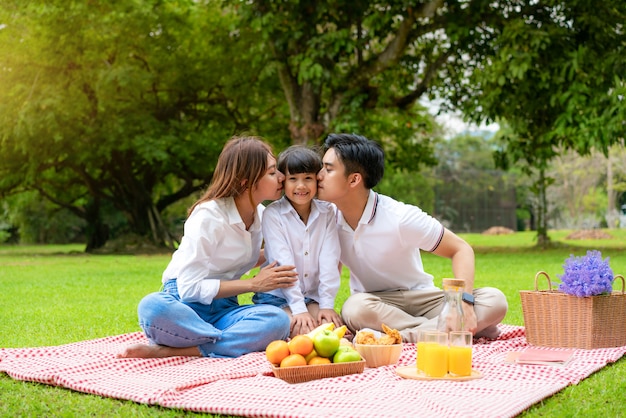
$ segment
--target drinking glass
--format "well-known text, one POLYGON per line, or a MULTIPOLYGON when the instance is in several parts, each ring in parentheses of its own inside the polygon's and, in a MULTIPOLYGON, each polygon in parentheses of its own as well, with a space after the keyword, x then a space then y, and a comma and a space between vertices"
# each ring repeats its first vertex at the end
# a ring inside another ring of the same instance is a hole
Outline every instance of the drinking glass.
POLYGON ((468 331, 454 331, 449 333, 449 373, 453 376, 470 376, 472 369, 472 333, 468 331))
POLYGON ((425 332, 424 341, 425 342, 423 350, 424 356, 424 361, 423 365, 425 374, 430 377, 443 377, 447 374, 449 359, 448 334, 444 332, 436 331, 425 332))
POLYGON ((425 373, 425 369, 426 357, 425 348, 428 342, 426 337, 428 333, 436 332, 434 330, 418 330, 418 340, 416 350, 417 358, 417 362, 416 360, 418 372, 422 372, 425 373))

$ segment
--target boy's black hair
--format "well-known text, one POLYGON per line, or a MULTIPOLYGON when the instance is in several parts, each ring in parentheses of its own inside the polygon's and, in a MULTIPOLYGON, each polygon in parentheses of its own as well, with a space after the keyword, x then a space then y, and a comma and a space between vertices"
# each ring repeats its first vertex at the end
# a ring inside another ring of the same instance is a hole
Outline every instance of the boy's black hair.
POLYGON ((363 136, 354 134, 330 134, 326 139, 324 144, 325 150, 332 148, 334 149, 338 159, 342 161, 345 167, 346 175, 353 173, 360 173, 363 177, 366 188, 371 189, 375 187, 383 177, 384 171, 384 151, 380 144, 363 136))
POLYGON ((278 170, 284 174, 318 173, 322 167, 322 161, 320 155, 312 149, 302 145, 292 145, 278 155, 277 166, 278 170))

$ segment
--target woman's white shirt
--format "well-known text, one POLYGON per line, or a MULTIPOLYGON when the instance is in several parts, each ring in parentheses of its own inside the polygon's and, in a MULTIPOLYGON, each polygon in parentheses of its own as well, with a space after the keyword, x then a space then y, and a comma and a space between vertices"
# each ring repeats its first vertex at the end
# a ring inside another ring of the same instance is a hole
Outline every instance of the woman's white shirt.
POLYGON ((247 231, 245 225, 237 209, 233 198, 222 198, 198 204, 184 224, 184 234, 179 247, 173 254, 172 259, 162 275, 163 283, 176 278, 180 297, 185 302, 198 302, 209 305, 218 293, 221 280, 238 280, 257 264, 262 243, 261 218, 264 207, 258 204, 257 213, 253 223, 247 231))

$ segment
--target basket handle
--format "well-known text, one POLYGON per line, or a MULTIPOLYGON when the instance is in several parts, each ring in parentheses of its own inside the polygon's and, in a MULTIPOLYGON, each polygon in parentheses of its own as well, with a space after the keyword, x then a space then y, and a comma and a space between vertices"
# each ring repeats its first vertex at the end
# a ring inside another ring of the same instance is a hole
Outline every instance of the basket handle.
POLYGON ((552 291, 552 287, 550 278, 548 274, 544 271, 540 271, 536 273, 535 278, 535 291, 538 291, 538 283, 537 283, 539 276, 544 275, 548 283, 548 290, 551 291, 552 291))
POLYGON ((617 275, 615 276, 614 277, 614 281, 619 278, 620 279, 622 284, 622 288, 621 293, 624 294, 625 286, 625 280, 623 276, 621 275, 617 275))

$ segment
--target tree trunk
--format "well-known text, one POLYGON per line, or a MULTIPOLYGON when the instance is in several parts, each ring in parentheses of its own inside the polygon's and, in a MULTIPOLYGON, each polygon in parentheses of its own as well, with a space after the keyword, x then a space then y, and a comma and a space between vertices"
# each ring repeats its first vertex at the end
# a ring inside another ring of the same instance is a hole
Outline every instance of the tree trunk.
POLYGON ((99 199, 96 197, 85 206, 84 218, 87 224, 86 229, 86 240, 87 240, 85 252, 91 253, 104 246, 109 238, 109 227, 103 221, 101 215, 99 199))
POLYGON ((607 210, 606 217, 607 227, 611 229, 617 228, 619 225, 619 214, 616 203, 617 193, 614 188, 614 184, 611 149, 607 150, 607 195, 608 199, 607 204, 607 210))
POLYGON ((129 227, 132 232, 150 241, 157 246, 175 249, 176 241, 167 228, 157 208, 147 196, 143 199, 136 195, 135 198, 131 201, 132 207, 126 208, 128 215, 129 227))
POLYGON ((536 183, 537 187, 538 200, 537 215, 537 245, 541 248, 547 248, 550 244, 550 239, 548 235, 548 229, 547 214, 548 210, 547 197, 547 189, 548 181, 545 175, 545 168, 539 168, 539 178, 536 183))
POLYGON ((159 212, 155 206, 151 205, 147 210, 147 217, 149 221, 153 241, 159 245, 163 245, 168 248, 175 249, 177 242, 172 235, 164 223, 161 216, 159 212))
POLYGON ((293 80, 289 79, 285 81, 281 78, 282 85, 290 108, 290 118, 289 129, 292 143, 301 145, 314 144, 322 136, 327 127, 319 120, 320 112, 320 95, 310 82, 305 82, 300 86, 293 80), (290 86, 286 88, 286 83, 290 86))

